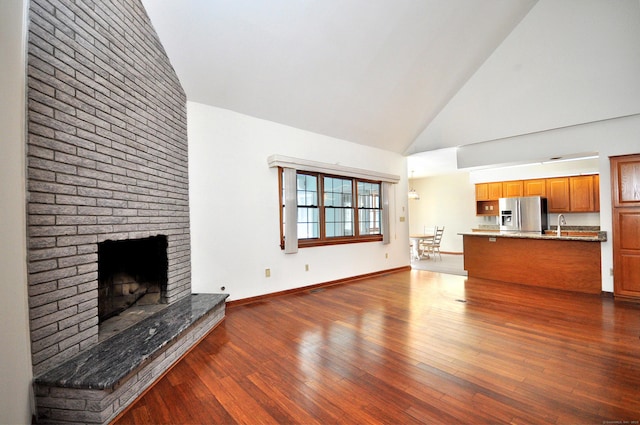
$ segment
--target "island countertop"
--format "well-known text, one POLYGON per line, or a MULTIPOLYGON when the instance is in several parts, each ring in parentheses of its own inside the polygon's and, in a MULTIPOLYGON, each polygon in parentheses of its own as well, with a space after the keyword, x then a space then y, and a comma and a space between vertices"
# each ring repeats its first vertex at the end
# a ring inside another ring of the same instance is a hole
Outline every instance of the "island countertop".
POLYGON ((558 237, 555 230, 547 230, 548 233, 503 231, 493 230, 478 230, 480 231, 464 232, 458 233, 459 235, 466 236, 498 237, 505 238, 536 239, 550 240, 569 241, 598 242, 603 242, 607 241, 607 231, 581 231, 569 230, 567 231, 561 230, 561 236, 558 237))

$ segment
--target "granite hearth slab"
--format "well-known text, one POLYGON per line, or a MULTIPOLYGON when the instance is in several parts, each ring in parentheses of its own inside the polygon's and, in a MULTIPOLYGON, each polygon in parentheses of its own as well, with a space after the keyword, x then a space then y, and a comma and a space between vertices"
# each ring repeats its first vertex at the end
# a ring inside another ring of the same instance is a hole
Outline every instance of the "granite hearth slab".
POLYGON ((35 384, 53 387, 87 389, 111 390, 118 386, 122 380, 154 358, 156 353, 162 352, 163 348, 179 338, 181 334, 209 313, 225 302, 229 294, 194 294, 178 301, 116 335, 103 341, 62 364, 35 378, 35 384))

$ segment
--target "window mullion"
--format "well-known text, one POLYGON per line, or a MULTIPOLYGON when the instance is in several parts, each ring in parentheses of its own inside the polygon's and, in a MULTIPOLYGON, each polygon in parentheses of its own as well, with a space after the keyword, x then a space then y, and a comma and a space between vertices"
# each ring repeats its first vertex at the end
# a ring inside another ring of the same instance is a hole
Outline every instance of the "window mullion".
POLYGON ((357 184, 356 179, 352 179, 352 204, 354 220, 354 237, 360 237, 359 220, 359 196, 357 188, 357 184))
POLYGON ((318 197, 319 219, 319 225, 320 227, 319 232, 320 240, 325 242, 326 238, 325 205, 324 201, 325 195, 324 190, 324 176, 321 174, 317 174, 318 184, 318 197))

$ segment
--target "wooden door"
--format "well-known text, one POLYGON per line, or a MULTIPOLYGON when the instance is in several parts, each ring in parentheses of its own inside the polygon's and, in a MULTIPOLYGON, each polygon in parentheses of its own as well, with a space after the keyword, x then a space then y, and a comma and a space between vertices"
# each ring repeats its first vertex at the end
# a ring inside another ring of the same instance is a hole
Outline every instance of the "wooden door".
POLYGON ((546 184, 547 198, 547 206, 548 212, 569 212, 571 207, 570 203, 569 188, 569 177, 563 177, 561 178, 554 178, 546 179, 547 185, 546 184))
POLYGON ((640 299, 640 154, 610 158, 612 178, 612 192, 613 240, 614 288, 614 293, 616 297, 640 299))
POLYGON ((636 298, 640 297, 640 208, 637 207, 633 208, 614 208, 614 269, 614 294, 618 296, 636 298))
POLYGON ((595 211, 594 188, 594 183, 592 174, 585 176, 573 176, 569 178, 570 188, 570 208, 571 212, 591 212, 595 211))

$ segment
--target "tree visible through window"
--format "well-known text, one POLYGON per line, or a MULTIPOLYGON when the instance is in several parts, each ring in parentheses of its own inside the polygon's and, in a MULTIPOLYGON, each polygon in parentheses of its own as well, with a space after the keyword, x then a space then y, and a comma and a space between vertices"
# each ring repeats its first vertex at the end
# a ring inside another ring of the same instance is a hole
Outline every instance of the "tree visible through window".
MULTIPOLYGON (((295 199, 297 203, 297 228, 298 246, 314 246, 327 244, 378 241, 382 240, 381 219, 382 215, 381 182, 362 180, 348 177, 328 175, 317 173, 298 171, 296 175, 295 199)), ((285 232, 284 217, 286 190, 281 169, 280 175, 281 195, 281 246, 284 247, 285 232)))

